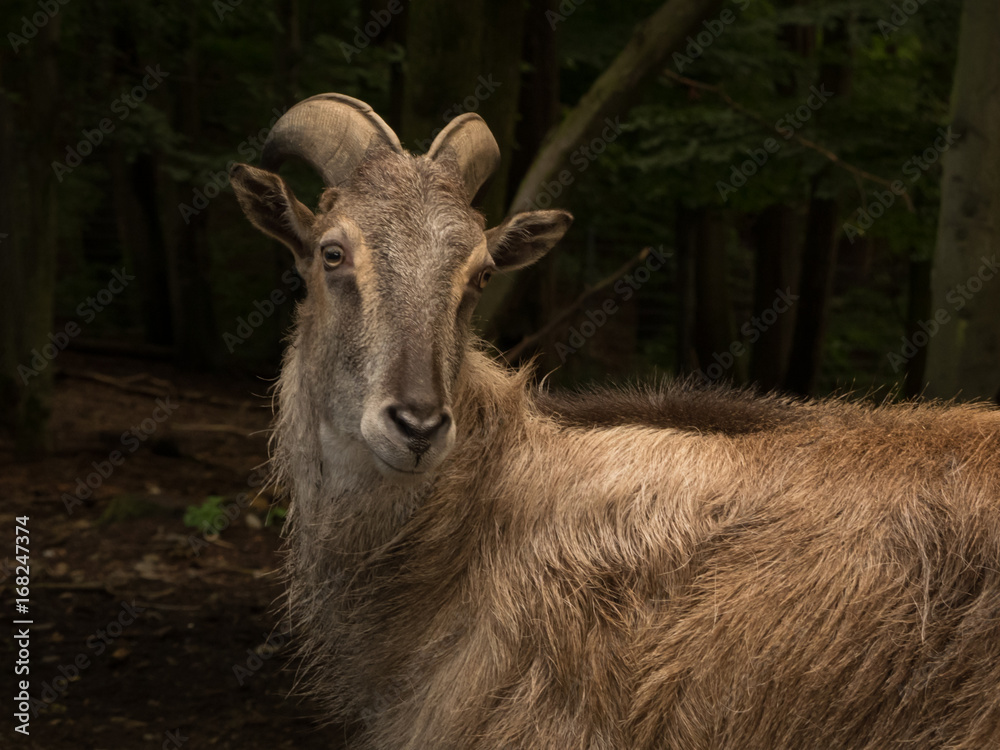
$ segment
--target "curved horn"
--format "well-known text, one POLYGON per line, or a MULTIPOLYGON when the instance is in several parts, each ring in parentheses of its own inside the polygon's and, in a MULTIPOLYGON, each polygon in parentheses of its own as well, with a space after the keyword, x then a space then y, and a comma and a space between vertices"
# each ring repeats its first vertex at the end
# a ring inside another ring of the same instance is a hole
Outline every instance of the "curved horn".
POLYGON ((498 166, 501 158, 499 148, 488 126, 480 116, 474 113, 466 113, 455 118, 440 132, 433 142, 426 156, 436 160, 443 152, 450 151, 458 163, 466 189, 467 197, 470 203, 482 185, 498 166))
POLYGON ((327 93, 314 96, 295 105, 279 118, 266 139, 261 159, 262 167, 274 171, 288 157, 300 157, 321 175, 326 186, 334 187, 347 180, 370 146, 380 142, 401 155, 403 150, 397 136, 368 104, 343 94, 327 93))

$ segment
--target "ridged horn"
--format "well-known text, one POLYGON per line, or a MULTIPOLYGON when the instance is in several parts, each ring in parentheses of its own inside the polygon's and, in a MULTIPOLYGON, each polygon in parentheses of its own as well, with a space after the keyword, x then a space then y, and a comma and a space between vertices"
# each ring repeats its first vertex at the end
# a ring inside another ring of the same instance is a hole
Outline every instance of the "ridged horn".
POLYGON ((276 171, 282 162, 291 157, 301 158, 320 174, 326 186, 336 187, 348 179, 370 146, 381 143, 398 153, 404 153, 399 139, 389 126, 366 103, 342 94, 328 93, 311 97, 293 106, 275 123, 264 144, 261 160, 264 169, 276 171))
POLYGON ((474 113, 466 113, 453 119, 438 135, 433 142, 427 154, 429 158, 436 159, 446 152, 450 152, 458 163, 466 189, 467 198, 471 202, 482 185, 496 169, 501 159, 499 147, 488 126, 480 116, 474 113))

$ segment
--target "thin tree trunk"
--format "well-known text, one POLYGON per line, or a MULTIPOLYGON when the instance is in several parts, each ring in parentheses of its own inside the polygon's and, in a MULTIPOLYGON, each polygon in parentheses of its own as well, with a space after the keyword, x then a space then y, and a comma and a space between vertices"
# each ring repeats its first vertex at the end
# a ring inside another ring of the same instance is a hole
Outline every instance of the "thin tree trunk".
MULTIPOLYGON (((909 266, 909 291, 906 340, 912 342, 923 329, 920 324, 931 319, 932 299, 931 280, 932 264, 930 260, 912 257, 909 266)), ((923 392, 923 386, 927 363, 927 347, 918 347, 915 355, 907 360, 904 391, 904 395, 909 398, 920 396, 923 392)))
POLYGON ((513 200, 517 189, 537 155, 547 135, 558 122, 559 112, 559 63, 557 51, 557 26, 550 22, 547 14, 556 12, 559 0, 529 0, 524 20, 523 59, 527 69, 521 75, 519 110, 520 118, 516 125, 515 140, 509 175, 507 203, 513 200))
MULTIPOLYGON (((134 275, 139 289, 138 302, 145 342, 157 346, 172 346, 174 341, 173 322, 167 312, 170 308, 169 266, 159 210, 157 183, 158 167, 155 154, 139 152, 130 163, 126 155, 128 150, 119 139, 113 139, 106 155, 111 180, 112 202, 118 237, 126 268, 134 275)), ((112 75, 117 88, 132 84, 135 71, 143 68, 138 49, 134 15, 125 15, 114 31, 115 46, 118 52, 113 58, 112 75)))
POLYGON ((276 42, 277 80, 279 93, 285 106, 290 107, 299 100, 298 78, 302 52, 299 0, 277 0, 277 13, 281 23, 276 42))
POLYGON ((805 236, 799 292, 793 337, 785 381, 786 390, 808 396, 813 392, 820 372, 829 310, 829 301, 833 287, 837 241, 839 234, 838 209, 836 200, 815 197, 816 181, 809 207, 809 214, 805 236))
POLYGON ((400 134, 405 146, 425 151, 436 134, 453 118, 466 112, 478 112, 488 124, 500 148, 502 160, 491 181, 481 192, 478 203, 492 222, 498 222, 504 214, 507 173, 511 160, 520 84, 521 42, 524 8, 522 0, 472 0, 459 4, 446 0, 425 0, 417 12, 410 13, 407 26, 407 75, 400 134))
POLYGON ((794 207, 778 204, 765 209, 759 216, 755 232, 757 240, 753 315, 761 320, 758 329, 760 336, 753 346, 750 379, 764 391, 781 388, 789 362, 795 328, 796 306, 785 302, 781 295, 798 295, 799 274, 798 239, 798 217, 794 207), (771 314, 781 308, 780 314, 771 314))
POLYGON ((57 16, 40 29, 24 59, 15 63, 1 62, 0 121, 0 258, 0 277, 8 282, 0 299, 0 399, 3 403, 0 419, 10 431, 19 450, 32 455, 49 447, 48 421, 50 414, 54 359, 63 347, 49 338, 51 333, 61 343, 67 332, 53 332, 54 316, 55 266, 59 223, 55 173, 50 164, 58 159, 55 122, 60 103, 56 57, 61 19, 57 16))
POLYGON ((521 211, 531 206, 545 183, 566 166, 573 150, 606 128, 606 120, 624 117, 633 102, 639 85, 651 71, 655 71, 684 40, 692 28, 721 7, 722 0, 668 0, 661 8, 639 25, 630 40, 609 67, 598 78, 553 134, 535 160, 519 187, 511 206, 511 212, 521 211))
POLYGON ((683 205, 681 201, 677 201, 675 209, 675 242, 678 260, 677 287, 677 337, 676 368, 679 375, 691 372, 696 368, 697 358, 694 346, 694 329, 696 317, 696 304, 695 271, 698 248, 698 218, 697 213, 683 205))
MULTIPOLYGON (((372 40, 372 44, 391 50, 398 47, 405 49, 410 2, 399 3, 399 0, 360 0, 361 23, 365 24, 372 18, 374 12, 376 18, 391 18, 372 40)), ((396 55, 390 65, 389 106, 381 114, 383 118, 394 131, 401 132, 405 90, 405 61, 396 55)))
MULTIPOLYGON (((559 120, 559 70, 556 43, 556 26, 549 21, 546 14, 555 11, 559 0, 530 0, 525 13, 522 56, 526 67, 521 76, 518 110, 521 114, 517 123, 507 183, 506 206, 549 132, 559 120)), ((519 341, 551 320, 566 301, 566 296, 559 293, 559 253, 550 253, 539 262, 537 266, 522 274, 519 281, 529 289, 515 300, 513 294, 506 298, 508 305, 501 314, 494 315, 487 322, 484 334, 488 339, 496 339, 502 330, 508 340, 519 341)), ((524 356, 529 357, 537 351, 543 352, 542 369, 547 371, 561 364, 554 351, 553 333, 524 356)))
MULTIPOLYGON (((277 64, 276 69, 276 80, 283 106, 290 109, 301 97, 299 78, 302 56, 302 18, 299 0, 277 0, 277 11, 281 24, 275 43, 277 64)), ((278 361, 283 347, 284 332, 291 327, 294 308, 292 304, 277 305, 274 315, 275 325, 271 331, 268 346, 273 361, 278 361)), ((270 283, 272 289, 284 289, 283 275, 293 266, 287 249, 276 241, 272 243, 272 257, 270 283)))
POLYGON ((169 270, 156 197, 156 167, 150 154, 139 154, 133 164, 127 164, 121 145, 116 143, 111 152, 109 160, 115 216, 118 235, 127 268, 136 278, 140 289, 139 306, 145 342, 157 346, 171 346, 173 342, 173 328, 170 316, 164 313, 170 309, 169 270))
MULTIPOLYGON (((757 229, 757 252, 755 257, 754 316, 761 316, 763 330, 758 341, 754 344, 751 365, 751 380, 764 390, 772 390, 784 387, 791 356, 796 328, 797 308, 792 308, 771 321, 763 318, 774 305, 779 292, 798 294, 802 261, 799 257, 797 206, 774 204, 760 214, 757 229)), ((813 25, 787 24, 781 28, 780 41, 790 52, 804 58, 811 57, 815 50, 816 31, 813 25)), ((795 75, 796 66, 786 68, 786 77, 776 83, 776 92, 783 97, 797 97, 802 87, 795 75)), ((802 6, 804 0, 793 0, 791 5, 802 6)))
MULTIPOLYGON (((207 368, 213 365, 218 351, 208 249, 206 239, 206 210, 182 220, 177 211, 170 209, 167 214, 171 218, 165 223, 171 286, 171 309, 179 360, 191 368, 207 368)), ((187 31, 190 41, 185 60, 185 76, 173 85, 178 125, 176 129, 192 143, 200 142, 199 70, 196 45, 192 42, 197 38, 197 17, 191 17, 187 31)), ((164 206, 176 206, 179 201, 177 190, 182 189, 189 195, 195 186, 185 186, 170 182, 164 192, 164 206)))
MULTIPOLYGON (((658 70, 669 55, 679 48, 693 28, 722 7, 722 0, 668 0, 654 14, 638 25, 632 37, 609 67, 603 72, 558 127, 554 129, 518 186, 508 212, 513 213, 530 209, 547 184, 567 166, 573 151, 609 126, 609 122, 616 126, 628 112, 637 94, 638 87, 649 74, 658 70)), ((481 316, 489 321, 501 308, 513 284, 512 276, 506 275, 495 279, 487 289, 478 307, 481 316)))
POLYGON ((739 369, 731 350, 737 340, 733 322, 729 285, 726 241, 728 228, 721 213, 702 208, 696 210, 697 232, 697 246, 694 261, 695 285, 694 345, 700 369, 712 381, 739 380, 739 369))
MULTIPOLYGON (((826 168, 812 182, 807 224, 802 252, 801 297, 796 315, 793 341, 785 383, 786 390, 804 395, 811 395, 815 389, 821 370, 840 235, 838 220, 838 203, 836 198, 823 198, 818 195, 821 184, 830 170, 826 168)), ((851 66, 832 62, 821 67, 819 82, 841 100, 850 93, 852 77, 851 66)), ((850 53, 850 22, 846 19, 839 19, 826 30, 823 42, 825 49, 841 48, 850 53)))
POLYGON ((943 156, 943 188, 936 249, 932 277, 932 310, 945 310, 951 319, 930 339, 927 366, 927 393, 931 396, 996 399, 1000 385, 1000 270, 997 265, 1000 236, 997 214, 1000 203, 1000 97, 996 93, 995 71, 1000 70, 1000 47, 995 42, 1000 33, 1000 5, 994 0, 966 0, 962 17, 958 58, 952 95, 952 129, 960 138, 943 156))

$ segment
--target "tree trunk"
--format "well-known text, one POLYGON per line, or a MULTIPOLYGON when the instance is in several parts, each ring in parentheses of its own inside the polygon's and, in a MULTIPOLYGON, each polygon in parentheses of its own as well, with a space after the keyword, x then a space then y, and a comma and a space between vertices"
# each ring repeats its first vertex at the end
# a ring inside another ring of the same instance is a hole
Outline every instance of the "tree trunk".
MULTIPOLYGON (((204 369, 213 366, 219 349, 215 323, 208 246, 205 239, 207 210, 183 219, 173 207, 179 203, 178 189, 190 195, 195 186, 163 181, 164 201, 169 219, 164 228, 168 251, 172 317, 179 360, 187 367, 204 369)), ((200 142, 201 117, 199 99, 199 69, 197 55, 197 17, 192 16, 187 31, 189 42, 184 62, 186 78, 179 78, 172 88, 177 111, 175 129, 193 143, 200 142)))
POLYGON ((799 246, 798 216, 794 207, 778 204, 765 209, 759 216, 755 233, 757 242, 755 261, 754 305, 753 316, 761 322, 755 326, 760 335, 753 346, 750 379, 764 391, 778 389, 783 385, 791 351, 797 310, 795 305, 790 305, 781 298, 785 294, 798 295, 799 274, 799 257, 795 251, 799 246))
MULTIPOLYGON (((48 422, 50 412, 54 359, 65 345, 50 341, 54 322, 55 264, 59 223, 55 175, 51 163, 60 159, 56 144, 59 97, 56 53, 61 19, 57 16, 40 29, 29 50, 22 53, 22 60, 1 63, 0 120, 0 250, 0 277, 8 281, 0 300, 0 394, 2 419, 20 452, 31 455, 49 447, 48 422)), ((68 334, 60 331, 53 337, 61 342, 68 334)))
MULTIPOLYGON (((276 60, 276 83, 284 108, 290 108, 302 98, 299 82, 299 75, 302 58, 302 14, 299 0, 278 0, 276 9, 281 25, 275 40, 276 60)), ((275 325, 270 331, 268 345, 271 360, 279 361, 284 345, 284 333, 293 325, 294 304, 277 305, 274 314, 275 325)), ((293 266, 287 248, 275 240, 271 245, 272 258, 270 280, 272 289, 284 289, 283 275, 293 266)), ((390 22, 389 28, 395 26, 390 22)))
MULTIPOLYGON (((630 40, 609 67, 597 79, 588 91, 547 140, 519 185, 509 209, 509 214, 531 209, 547 183, 566 167, 573 151, 607 127, 607 121, 614 123, 628 112, 641 82, 660 67, 670 54, 679 48, 694 27, 722 7, 722 0, 668 0, 661 8, 637 27, 630 40)), ((483 318, 488 320, 497 314, 513 284, 513 276, 505 275, 494 280, 486 290, 478 308, 483 318)))
POLYGON ((514 199, 517 188, 536 157, 548 133, 557 124, 559 115, 559 61, 557 51, 556 26, 549 21, 547 14, 556 12, 559 0, 529 0, 524 21, 523 46, 522 57, 527 69, 521 75, 519 110, 520 118, 516 125, 515 138, 508 183, 507 205, 514 199))
POLYGON ((697 232, 697 245, 694 261, 695 287, 694 344, 700 371, 713 381, 730 381, 739 380, 739 367, 735 357, 730 359, 733 344, 737 341, 733 321, 729 286, 726 239, 727 226, 722 213, 701 208, 696 210, 697 232))
POLYGON ((658 69, 672 52, 684 41, 690 30, 708 16, 719 11, 722 0, 668 0, 661 8, 638 26, 629 42, 608 68, 595 82, 554 133, 536 159, 520 185, 512 203, 511 212, 522 211, 533 205, 544 184, 565 167, 572 152, 581 144, 598 134, 607 127, 606 120, 620 118, 628 111, 635 97, 638 86, 650 72, 658 69))
POLYGON ((698 216, 696 212, 684 206, 681 201, 676 201, 675 240, 678 267, 677 276, 677 337, 676 368, 679 375, 694 371, 697 366, 697 357, 694 346, 694 329, 696 317, 696 278, 695 271, 698 248, 698 216))
MULTIPOLYGON (((760 316, 760 337, 754 345, 751 366, 751 380, 764 390, 785 388, 797 324, 798 309, 794 307, 771 320, 776 299, 780 291, 798 295, 802 260, 798 255, 803 251, 799 246, 797 206, 774 204, 759 216, 757 230, 757 250, 755 259, 754 316, 760 316)), ((805 59, 815 52, 816 30, 812 25, 788 24, 781 28, 780 43, 792 53, 805 59)), ((795 75, 796 66, 789 65, 786 70, 787 77, 776 82, 776 92, 783 97, 798 97, 802 87, 795 75)), ((803 6, 803 0, 792 0, 793 6, 803 6)), ((827 248, 821 251, 824 255, 829 252, 827 248)), ((813 231, 825 229, 818 226, 813 231)), ((821 298, 816 304, 824 304, 821 298)))
MULTIPOLYGON (((373 16, 384 18, 387 12, 392 20, 384 25, 372 40, 372 44, 391 50, 395 48, 406 49, 406 33, 408 22, 410 2, 398 4, 398 0, 361 0, 361 24, 367 23, 373 16)), ((404 60, 395 55, 389 67, 390 77, 388 106, 381 114, 386 123, 397 133, 401 133, 403 106, 406 89, 405 84, 405 69, 404 60)))
MULTIPOLYGON (((518 110, 520 115, 516 128, 507 183, 506 207, 538 152, 546 136, 559 120, 559 71, 555 28, 546 15, 557 8, 558 0, 530 0, 525 13, 522 56, 526 67, 521 76, 518 110)), ((507 296, 504 313, 492 316, 486 323, 484 335, 505 349, 546 324, 572 295, 559 296, 559 253, 549 253, 533 268, 520 276, 520 282, 527 287, 524 294, 507 296), (506 342, 498 340, 502 329, 506 342)), ((553 350, 554 339, 550 336, 523 357, 530 358, 535 352, 542 352, 541 369, 548 371, 560 364, 553 350)))
POLYGON ((278 91, 284 105, 289 108, 299 100, 298 80, 302 49, 299 0, 277 0, 276 11, 281 24, 277 36, 275 45, 276 53, 276 72, 278 91))
POLYGON ((511 159, 520 83, 521 43, 524 9, 521 0, 472 0, 459 4, 446 0, 424 0, 409 16, 407 28, 407 74, 400 133, 404 146, 425 152, 436 135, 451 119, 466 112, 478 112, 488 124, 500 148, 502 160, 492 180, 481 192, 478 202, 493 224, 505 214, 506 178, 511 159))
POLYGON ((815 197, 816 185, 814 181, 802 257, 802 265, 793 338, 785 381, 786 390, 803 395, 810 395, 814 390, 820 371, 836 262, 836 248, 840 229, 836 200, 815 197))
MULTIPOLYGON (((173 346, 173 321, 167 313, 170 309, 169 267, 159 208, 157 185, 158 164, 155 144, 150 149, 154 152, 140 151, 130 163, 127 157, 128 148, 118 139, 113 139, 109 145, 106 159, 111 181, 111 202, 124 264, 128 271, 136 276, 136 283, 139 289, 138 304, 145 342, 155 346, 173 346)), ((112 59, 111 73, 114 88, 124 88, 133 84, 135 71, 143 68, 137 42, 141 32, 132 13, 120 18, 112 34, 117 53, 112 59)))
POLYGON ((996 95, 995 76, 985 72, 1000 70, 1000 47, 995 43, 1000 31, 1000 5, 994 0, 966 0, 962 16, 958 58, 952 97, 952 130, 961 138, 944 154, 942 199, 932 280, 932 310, 944 310, 950 318, 930 340, 927 367, 927 393, 931 396, 996 399, 1000 385, 1000 273, 996 255, 1000 246, 1000 227, 996 219, 1000 206, 1000 96, 996 95))
MULTIPOLYGON (((837 248, 840 237, 838 218, 838 201, 834 198, 822 198, 818 195, 821 183, 829 172, 829 167, 819 173, 812 182, 805 239, 802 249, 801 298, 795 318, 795 329, 785 384, 786 390, 803 395, 812 395, 821 371, 830 304, 836 267, 837 248)), ((839 63, 829 63, 822 66, 820 73, 820 83, 840 98, 849 94, 852 80, 852 67, 839 63)), ((826 49, 839 47, 850 53, 850 22, 845 19, 837 19, 824 35, 823 45, 826 49)))
MULTIPOLYGON (((909 262, 909 291, 906 340, 911 341, 923 330, 920 323, 926 321, 931 317, 932 301, 931 280, 932 264, 930 260, 914 257, 909 262)), ((927 347, 919 347, 915 355, 907 360, 904 391, 904 395, 909 398, 920 396, 923 392, 923 386, 927 363, 927 347)), ((922 335, 926 335, 925 330, 922 335)))
POLYGON ((173 328, 170 316, 164 313, 170 309, 169 268, 158 209, 156 190, 156 167, 153 157, 148 154, 138 154, 134 163, 127 164, 121 145, 116 143, 109 158, 114 209, 118 235, 126 266, 136 277, 140 289, 139 306, 145 342, 157 346, 171 346, 173 342, 173 328))

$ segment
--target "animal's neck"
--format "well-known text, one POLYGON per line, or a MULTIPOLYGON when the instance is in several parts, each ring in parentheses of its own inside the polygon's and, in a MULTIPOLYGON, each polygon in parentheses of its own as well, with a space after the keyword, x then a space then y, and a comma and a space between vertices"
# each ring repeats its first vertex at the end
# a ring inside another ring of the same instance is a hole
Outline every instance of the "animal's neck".
POLYGON ((355 438, 335 431, 306 397, 308 388, 298 380, 300 369, 293 361, 287 362, 282 384, 279 419, 275 437, 275 459, 279 477, 293 492, 291 519, 297 547, 320 545, 339 556, 346 568, 377 553, 392 541, 433 490, 436 483, 460 461, 482 460, 500 431, 507 431, 514 425, 525 400, 524 375, 510 371, 494 363, 477 350, 468 351, 453 393, 453 407, 458 431, 455 450, 427 480, 407 487, 385 479, 374 465, 367 446, 355 438))

